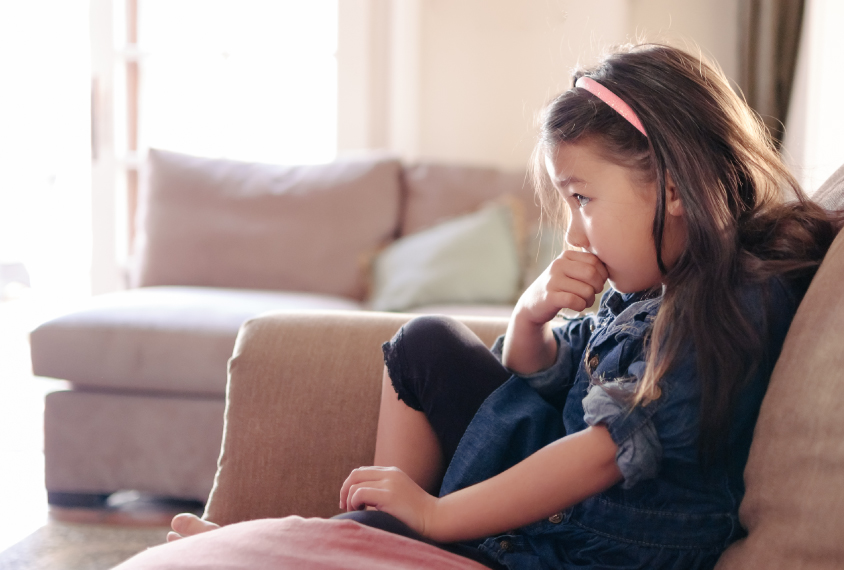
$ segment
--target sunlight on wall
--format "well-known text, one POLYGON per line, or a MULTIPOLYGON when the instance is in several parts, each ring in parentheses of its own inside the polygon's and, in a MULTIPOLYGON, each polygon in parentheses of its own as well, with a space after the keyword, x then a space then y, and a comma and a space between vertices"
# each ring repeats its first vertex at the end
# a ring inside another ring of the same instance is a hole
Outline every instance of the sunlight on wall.
POLYGON ((329 161, 336 155, 337 123, 337 0, 282 1, 234 0, 141 0, 139 7, 139 44, 141 51, 140 137, 143 146, 158 147, 199 155, 282 163, 311 163, 329 161))
POLYGON ((25 263, 34 289, 61 294, 85 294, 89 291, 90 243, 90 85, 88 41, 88 3, 84 0, 30 0, 19 2, 1 0, 0 5, 0 65, 3 87, 0 91, 0 254, 0 263, 25 263))

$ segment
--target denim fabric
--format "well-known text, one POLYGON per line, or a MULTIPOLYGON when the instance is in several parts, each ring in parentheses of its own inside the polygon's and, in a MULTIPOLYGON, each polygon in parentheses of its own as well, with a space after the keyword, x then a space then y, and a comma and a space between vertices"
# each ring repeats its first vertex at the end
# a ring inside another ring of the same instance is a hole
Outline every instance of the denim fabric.
MULTIPOLYGON (((621 485, 625 488, 631 488, 642 480, 654 478, 657 474, 662 457, 662 446, 655 426, 649 417, 621 443, 617 442, 616 461, 624 479, 621 485)), ((591 426, 600 424, 609 425, 617 422, 628 410, 626 403, 635 395, 636 382, 630 380, 639 380, 637 376, 602 384, 591 386, 583 402, 584 412, 584 421, 591 426)))
POLYGON ((546 520, 539 521, 508 534, 471 543, 493 559, 510 568, 712 568, 721 552, 744 533, 738 521, 738 507, 744 493, 743 472, 762 396, 800 298, 776 278, 763 286, 747 287, 742 296, 748 316, 763 333, 768 348, 753 381, 741 394, 729 436, 727 461, 704 469, 700 464, 697 445, 700 397, 694 353, 687 349, 680 364, 660 381, 661 397, 647 405, 631 408, 616 396, 633 388, 644 370, 643 344, 662 299, 611 291, 604 295, 598 315, 580 318, 554 330, 560 346, 555 364, 547 370, 525 377, 514 376, 487 398, 467 429, 446 472, 440 495, 445 495, 494 476, 567 433, 581 431, 591 423, 603 423, 619 448, 617 460, 626 480, 546 520))

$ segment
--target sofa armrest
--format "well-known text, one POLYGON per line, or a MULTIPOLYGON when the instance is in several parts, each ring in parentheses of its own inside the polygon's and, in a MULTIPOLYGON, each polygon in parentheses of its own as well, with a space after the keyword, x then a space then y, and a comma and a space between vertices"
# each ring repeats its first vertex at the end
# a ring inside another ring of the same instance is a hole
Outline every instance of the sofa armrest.
MULTIPOLYGON (((223 525, 253 519, 291 515, 328 517, 338 514, 339 488, 351 469, 373 463, 383 362, 380 346, 414 315, 345 311, 309 313, 273 313, 249 320, 241 327, 229 368, 223 444, 214 485, 206 507, 205 518, 223 525)), ((506 328, 507 320, 498 318, 462 318, 489 346, 506 328)))

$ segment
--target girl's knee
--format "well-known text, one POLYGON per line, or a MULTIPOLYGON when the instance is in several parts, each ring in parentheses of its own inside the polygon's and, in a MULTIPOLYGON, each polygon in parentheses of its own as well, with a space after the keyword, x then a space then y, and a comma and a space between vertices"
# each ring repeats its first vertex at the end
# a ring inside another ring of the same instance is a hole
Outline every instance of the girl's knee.
POLYGON ((461 355, 466 355, 468 351, 476 350, 480 347, 485 348, 482 342, 466 325, 454 318, 442 315, 425 315, 414 318, 403 326, 397 339, 400 343, 406 366, 411 369, 418 370, 426 370, 432 367, 438 368, 443 360, 450 361, 461 355))
POLYGON ((409 320, 402 328, 402 334, 404 342, 410 343, 416 346, 422 346, 440 344, 448 342, 457 336, 454 332, 464 325, 452 317, 441 315, 422 315, 409 320))

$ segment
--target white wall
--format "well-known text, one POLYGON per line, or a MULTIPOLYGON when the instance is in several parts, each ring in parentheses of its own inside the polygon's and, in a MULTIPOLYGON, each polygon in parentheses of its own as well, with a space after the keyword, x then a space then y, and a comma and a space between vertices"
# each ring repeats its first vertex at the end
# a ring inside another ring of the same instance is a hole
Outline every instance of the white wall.
POLYGON ((371 148, 385 148, 407 159, 428 159, 490 165, 510 169, 524 169, 533 147, 536 115, 550 98, 569 87, 570 70, 579 62, 592 63, 606 46, 642 38, 667 41, 691 47, 696 45, 719 61, 729 76, 735 76, 738 67, 737 40, 738 0, 683 1, 657 0, 348 0, 341 0, 339 64, 340 69, 339 150, 344 151, 371 148))
POLYGON ((487 0, 429 0, 422 15, 418 153, 420 157, 475 163, 489 163, 508 168, 524 168, 533 146, 536 114, 555 94, 569 87, 569 72, 580 59, 591 60, 604 42, 617 43, 625 39, 626 0, 598 0, 591 2, 533 0, 491 2, 487 0), (598 15, 615 14, 597 26, 598 15))
POLYGON ((698 1, 676 0, 630 0, 631 8, 631 15, 629 32, 632 37, 641 37, 647 41, 663 41, 683 47, 694 53, 699 48, 705 56, 715 59, 730 79, 737 80, 739 71, 739 32, 738 28, 739 8, 739 0, 706 0, 698 1))

